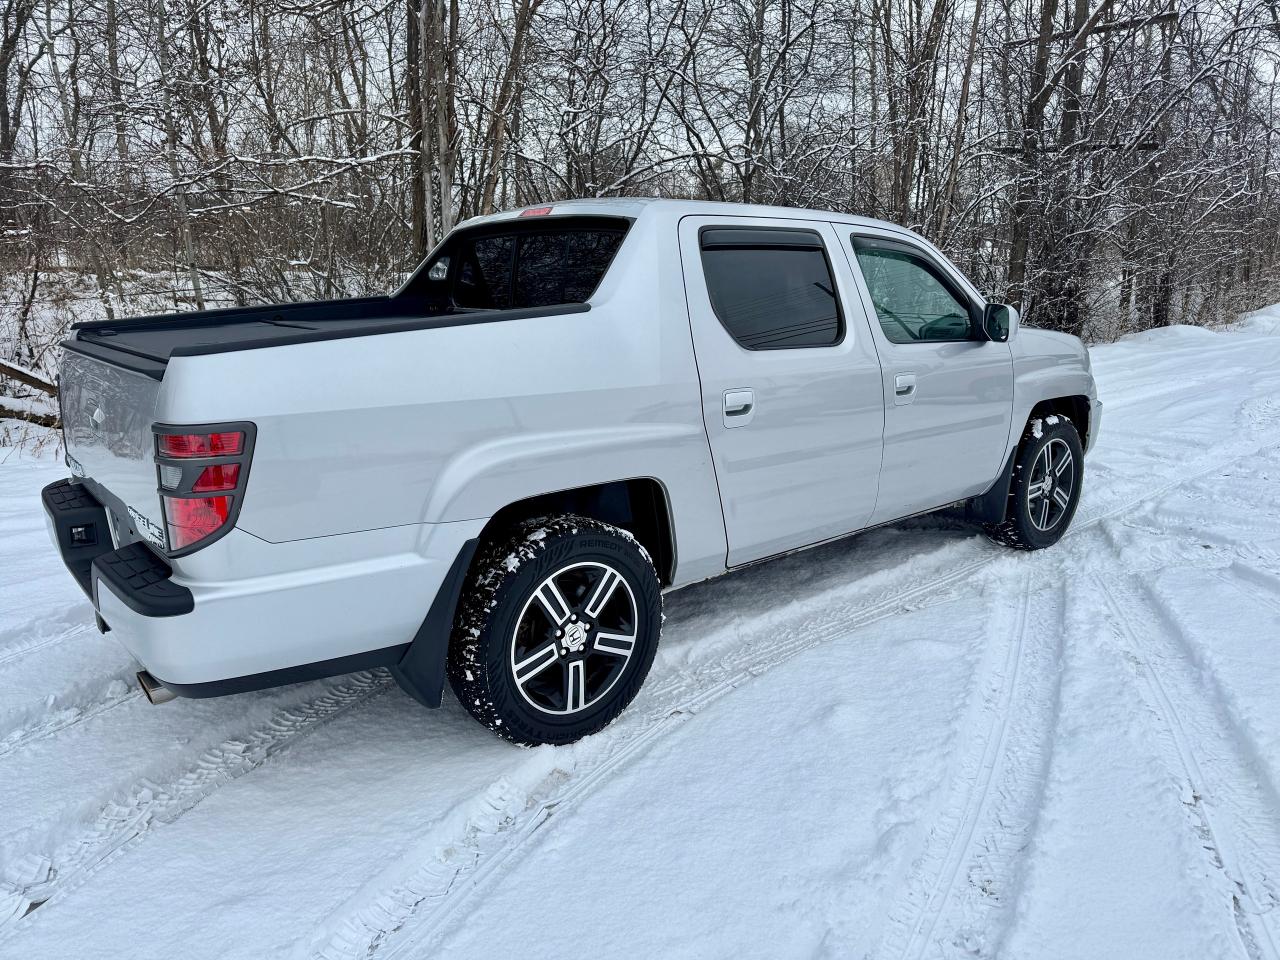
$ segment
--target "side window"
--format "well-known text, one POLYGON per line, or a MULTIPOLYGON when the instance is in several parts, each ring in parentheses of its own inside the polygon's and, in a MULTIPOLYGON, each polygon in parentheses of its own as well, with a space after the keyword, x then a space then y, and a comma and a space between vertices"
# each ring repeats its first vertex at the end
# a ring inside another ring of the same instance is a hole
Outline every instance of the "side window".
POLYGON ((972 320, 967 302, 930 261, 899 246, 853 237, 853 246, 878 318, 887 339, 895 343, 962 341, 973 338, 972 320))
POLYGON ((843 324, 834 282, 819 234, 808 230, 716 227, 703 229, 700 234, 701 258, 711 304, 722 324, 742 347, 752 350, 831 346, 843 338, 843 324))

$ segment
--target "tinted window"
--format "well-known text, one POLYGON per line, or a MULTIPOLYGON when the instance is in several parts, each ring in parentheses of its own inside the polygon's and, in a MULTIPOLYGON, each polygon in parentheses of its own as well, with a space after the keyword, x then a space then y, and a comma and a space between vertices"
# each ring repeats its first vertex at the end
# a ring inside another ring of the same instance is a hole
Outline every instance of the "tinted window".
POLYGON ((702 231, 702 263, 711 303, 722 324, 741 346, 752 350, 826 346, 839 342, 842 337, 842 323, 831 272, 818 234, 806 231, 716 228, 702 231))
POLYGON ((621 230, 565 229, 514 232, 510 234, 489 235, 463 242, 453 293, 454 304, 466 308, 496 309, 546 306, 585 302, 601 281, 624 236, 621 230))
POLYGON ((459 267, 454 293, 454 300, 458 306, 471 308, 502 309, 511 306, 511 282, 513 265, 512 254, 515 239, 508 235, 479 238, 466 248, 459 267))
POLYGON ((531 234, 520 238, 520 249, 515 287, 516 306, 533 306, 585 302, 599 284, 622 240, 622 233, 581 230, 572 232, 531 234))
POLYGON ((972 338, 972 321, 966 301, 945 282, 936 267, 924 258, 896 247, 884 246, 854 238, 856 255, 884 333, 891 342, 900 343, 968 340, 972 338))

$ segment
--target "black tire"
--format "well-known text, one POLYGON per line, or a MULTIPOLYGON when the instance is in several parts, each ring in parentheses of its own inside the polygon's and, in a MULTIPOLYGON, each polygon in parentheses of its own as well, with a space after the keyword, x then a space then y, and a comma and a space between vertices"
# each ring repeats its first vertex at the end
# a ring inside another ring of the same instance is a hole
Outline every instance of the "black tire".
POLYGON ((617 527, 582 517, 564 516, 525 521, 508 536, 484 548, 473 567, 450 641, 447 673, 457 699, 476 719, 507 740, 526 745, 570 743, 605 728, 632 701, 648 673, 656 653, 662 621, 660 584, 650 556, 634 538, 617 527))
POLYGON ((1069 419, 1058 413, 1041 418, 1034 418, 1028 425, 1015 458, 1005 521, 986 527, 988 536, 996 542, 1019 550, 1038 550, 1057 543, 1070 525, 1078 504, 1083 482, 1084 452, 1077 430, 1069 419), (1051 466, 1054 476, 1047 487, 1043 484, 1044 476, 1051 466))

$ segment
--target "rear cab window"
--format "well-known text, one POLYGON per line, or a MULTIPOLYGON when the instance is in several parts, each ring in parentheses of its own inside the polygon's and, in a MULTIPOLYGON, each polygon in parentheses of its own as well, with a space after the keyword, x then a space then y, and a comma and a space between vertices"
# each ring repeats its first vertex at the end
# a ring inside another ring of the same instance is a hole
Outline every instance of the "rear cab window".
POLYGON ((767 350, 833 346, 843 340, 844 323, 832 273, 820 235, 811 229, 709 226, 699 232, 702 268, 713 310, 728 333, 746 350, 767 350))
POLYGON ((427 313, 443 313, 536 308, 586 303, 603 280, 630 226, 630 220, 616 217, 564 217, 533 220, 509 220, 456 231, 408 283, 402 295, 423 300, 427 313))

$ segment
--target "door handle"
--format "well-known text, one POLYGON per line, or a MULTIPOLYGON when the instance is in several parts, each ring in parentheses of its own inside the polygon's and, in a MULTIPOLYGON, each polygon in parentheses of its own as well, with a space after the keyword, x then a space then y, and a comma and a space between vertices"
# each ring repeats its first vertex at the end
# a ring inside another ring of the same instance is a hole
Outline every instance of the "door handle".
POLYGON ((754 391, 750 389, 736 389, 725 391, 723 395, 723 419, 726 427, 733 427, 745 425, 751 419, 754 412, 754 391))
POLYGON ((915 373, 900 373, 895 376, 894 386, 895 404, 900 405, 911 403, 915 395, 917 382, 915 373))

